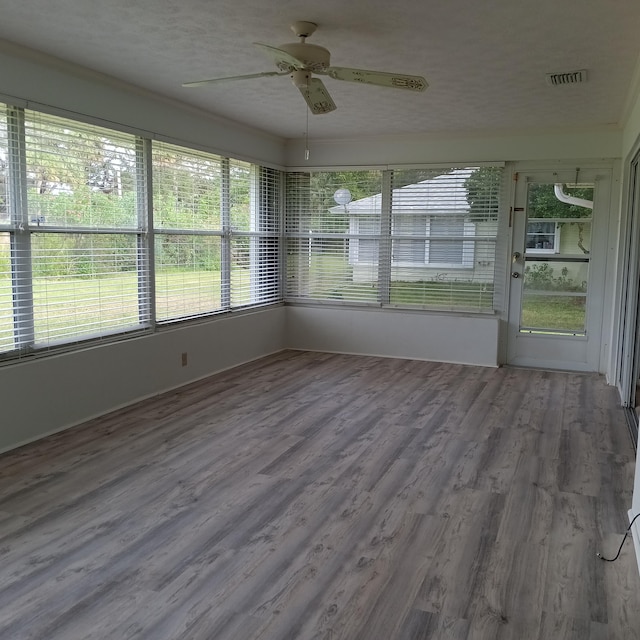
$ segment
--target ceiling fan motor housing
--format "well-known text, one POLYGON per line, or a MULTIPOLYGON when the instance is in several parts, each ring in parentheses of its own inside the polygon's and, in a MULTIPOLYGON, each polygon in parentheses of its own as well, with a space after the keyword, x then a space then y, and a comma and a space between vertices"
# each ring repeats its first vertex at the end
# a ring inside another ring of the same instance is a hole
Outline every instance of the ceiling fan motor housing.
MULTIPOLYGON (((330 52, 322 46, 302 42, 300 43, 287 43, 279 46, 279 48, 299 60, 304 64, 304 69, 314 72, 323 71, 330 66, 330 52)), ((294 71, 292 68, 281 69, 294 71)), ((289 67, 291 66, 287 63, 282 63, 289 67)))
POLYGON ((311 78, 311 72, 307 70, 293 70, 290 76, 295 87, 302 89, 307 89, 309 85, 311 78))

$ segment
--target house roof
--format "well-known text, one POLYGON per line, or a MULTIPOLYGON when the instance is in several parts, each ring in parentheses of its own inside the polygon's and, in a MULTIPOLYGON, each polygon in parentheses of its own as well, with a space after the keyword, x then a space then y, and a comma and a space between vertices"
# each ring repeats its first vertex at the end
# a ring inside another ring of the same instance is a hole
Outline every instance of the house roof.
MULTIPOLYGON (((469 210, 465 182, 473 172, 474 168, 464 168, 451 171, 445 174, 401 187, 393 189, 392 193, 393 209, 394 215, 466 215, 469 210)), ((345 212, 351 215, 380 215, 382 205, 381 194, 374 195, 356 200, 346 205, 338 205, 329 209, 333 213, 345 212)))

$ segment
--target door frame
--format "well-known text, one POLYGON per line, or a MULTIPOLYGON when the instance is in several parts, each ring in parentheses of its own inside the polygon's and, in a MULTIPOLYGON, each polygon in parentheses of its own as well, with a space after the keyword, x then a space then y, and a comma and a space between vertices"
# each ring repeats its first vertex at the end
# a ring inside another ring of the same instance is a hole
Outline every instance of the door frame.
POLYGON ((627 170, 628 186, 625 196, 625 215, 624 222, 621 226, 621 239, 624 243, 622 248, 621 307, 618 329, 619 340, 617 352, 617 373, 615 381, 619 392, 622 405, 627 411, 627 419, 634 444, 637 448, 639 419, 636 399, 637 389, 637 382, 640 377, 640 146, 631 157, 627 170))
POLYGON ((510 365, 537 368, 583 371, 601 371, 601 345, 603 334, 603 322, 609 226, 609 217, 613 171, 612 163, 563 162, 528 165, 514 165, 514 183, 509 224, 509 253, 506 260, 507 296, 505 312, 505 362, 510 365), (583 336, 548 336, 520 333, 519 328, 520 313, 518 284, 514 285, 511 256, 524 241, 524 237, 516 239, 517 228, 524 234, 526 230, 522 223, 522 217, 516 224, 516 216, 527 216, 527 211, 517 211, 516 198, 519 209, 522 199, 526 210, 526 184, 533 178, 543 182, 553 183, 554 174, 558 174, 559 181, 567 182, 566 176, 575 176, 576 168, 580 168, 579 179, 597 184, 594 194, 594 212, 592 218, 586 329, 587 333, 583 336))

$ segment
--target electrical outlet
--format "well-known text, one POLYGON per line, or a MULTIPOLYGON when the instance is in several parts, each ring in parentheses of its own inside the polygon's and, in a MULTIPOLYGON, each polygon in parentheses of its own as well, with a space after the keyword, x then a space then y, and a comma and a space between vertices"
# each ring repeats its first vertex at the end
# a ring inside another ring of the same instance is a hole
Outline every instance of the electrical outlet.
POLYGON ((181 363, 182 367, 183 367, 187 366, 188 362, 188 356, 187 352, 183 352, 181 355, 181 363))

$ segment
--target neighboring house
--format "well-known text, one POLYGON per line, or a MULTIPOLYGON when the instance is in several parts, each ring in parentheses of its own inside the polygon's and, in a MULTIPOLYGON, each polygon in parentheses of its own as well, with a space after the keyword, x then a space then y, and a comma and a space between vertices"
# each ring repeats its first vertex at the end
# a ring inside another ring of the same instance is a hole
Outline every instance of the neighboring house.
MULTIPOLYGON (((392 242, 391 253, 392 280, 401 281, 442 280, 492 282, 494 266, 493 251, 486 252, 491 258, 487 260, 482 259, 488 244, 492 247, 496 232, 496 221, 488 220, 476 223, 469 218, 469 205, 465 183, 475 169, 466 168, 452 171, 427 180, 397 188, 392 190, 391 215, 392 242)), ((349 262, 353 269, 353 280, 357 282, 369 281, 377 275, 373 265, 378 264, 379 240, 382 206, 381 193, 330 209, 332 213, 346 212, 349 217, 349 233, 351 237, 349 247, 349 262)))

